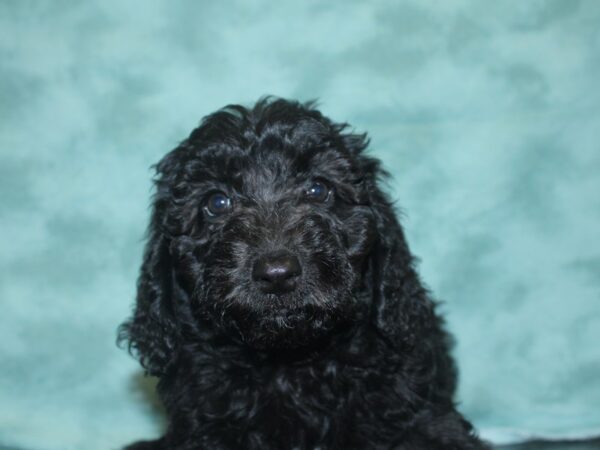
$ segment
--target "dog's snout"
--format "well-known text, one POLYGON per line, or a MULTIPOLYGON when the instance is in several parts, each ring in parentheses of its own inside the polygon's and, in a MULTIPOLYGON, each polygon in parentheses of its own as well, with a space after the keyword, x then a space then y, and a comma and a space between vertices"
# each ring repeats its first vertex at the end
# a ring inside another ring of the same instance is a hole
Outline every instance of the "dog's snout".
POLYGON ((254 264, 252 275, 253 279, 265 293, 283 293, 291 291, 296 288, 296 281, 302 271, 300 263, 297 257, 289 253, 274 253, 260 256, 254 264))

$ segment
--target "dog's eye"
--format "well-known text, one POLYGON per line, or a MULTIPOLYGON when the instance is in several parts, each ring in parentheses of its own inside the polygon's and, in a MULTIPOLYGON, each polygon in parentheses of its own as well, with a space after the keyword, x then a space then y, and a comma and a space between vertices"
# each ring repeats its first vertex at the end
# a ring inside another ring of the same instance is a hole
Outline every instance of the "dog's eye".
POLYGON ((232 207, 232 203, 230 198, 222 192, 216 192, 211 195, 208 198, 205 206, 205 210, 209 216, 217 216, 222 215, 230 211, 232 207))
POLYGON ((311 183, 309 188, 305 192, 305 197, 309 200, 313 202, 317 202, 321 203, 326 201, 329 197, 331 191, 325 183, 318 181, 311 183))

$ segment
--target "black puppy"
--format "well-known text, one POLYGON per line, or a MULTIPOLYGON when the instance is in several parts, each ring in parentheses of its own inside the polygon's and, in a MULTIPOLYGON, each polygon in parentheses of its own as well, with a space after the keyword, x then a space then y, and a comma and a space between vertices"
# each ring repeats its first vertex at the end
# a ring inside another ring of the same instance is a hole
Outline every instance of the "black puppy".
POLYGON ((377 184, 385 174, 377 160, 364 154, 367 136, 348 133, 346 124, 333 123, 309 104, 265 98, 249 109, 234 104, 206 117, 184 142, 158 163, 154 204, 133 318, 122 326, 120 336, 140 360, 147 372, 160 378, 158 389, 171 422, 163 439, 132 444, 128 449, 178 450, 331 449, 487 449, 474 435, 471 426, 456 410, 452 400, 456 382, 456 369, 449 354, 450 340, 428 294, 415 271, 413 259, 389 200, 377 184))

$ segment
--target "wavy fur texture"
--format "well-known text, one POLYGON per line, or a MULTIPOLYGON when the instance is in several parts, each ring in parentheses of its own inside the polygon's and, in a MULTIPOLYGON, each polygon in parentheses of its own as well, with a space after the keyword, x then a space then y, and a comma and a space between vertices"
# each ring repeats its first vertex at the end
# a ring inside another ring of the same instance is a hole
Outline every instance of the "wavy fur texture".
POLYGON ((367 135, 352 133, 346 124, 333 123, 310 104, 266 97, 250 108, 233 104, 203 119, 199 127, 157 165, 156 192, 133 317, 120 328, 120 341, 126 342, 149 374, 159 377, 158 391, 168 414, 169 426, 162 439, 131 444, 128 450, 332 449, 488 449, 475 435, 471 425, 458 413, 453 402, 457 373, 449 352, 452 343, 428 293, 416 273, 414 261, 390 201, 379 186, 386 175, 377 159, 366 155, 367 135), (251 273, 259 257, 281 251, 296 256, 302 269, 292 291, 280 293, 263 292, 251 273), (227 214, 211 215, 205 205, 216 191, 232 200, 227 214), (328 189, 327 197, 315 201, 305 194, 316 181, 328 189))

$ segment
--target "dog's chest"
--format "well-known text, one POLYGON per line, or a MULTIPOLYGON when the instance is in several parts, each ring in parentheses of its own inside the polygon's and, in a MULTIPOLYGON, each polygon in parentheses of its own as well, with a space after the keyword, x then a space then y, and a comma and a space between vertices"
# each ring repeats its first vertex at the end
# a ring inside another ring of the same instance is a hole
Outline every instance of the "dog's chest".
POLYGON ((192 410, 200 428, 203 439, 218 438, 225 448, 265 449, 272 448, 327 449, 358 448, 371 438, 375 425, 381 431, 385 415, 389 414, 390 390, 398 380, 393 381, 380 373, 359 368, 344 366, 333 361, 325 363, 305 366, 253 367, 242 368, 233 366, 211 370, 206 366, 196 375, 202 378, 189 379, 191 372, 186 374, 186 388, 192 388, 194 392, 178 398, 180 403, 175 408, 186 411, 192 410), (232 441, 222 443, 225 435, 232 441))

